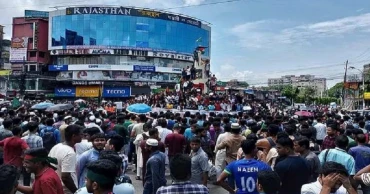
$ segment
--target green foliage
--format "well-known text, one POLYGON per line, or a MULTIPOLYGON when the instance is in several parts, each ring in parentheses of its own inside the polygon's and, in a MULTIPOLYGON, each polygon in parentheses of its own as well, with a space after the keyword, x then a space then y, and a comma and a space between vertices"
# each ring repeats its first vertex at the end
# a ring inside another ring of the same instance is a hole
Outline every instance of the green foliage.
POLYGON ((333 97, 324 97, 322 98, 314 98, 315 104, 320 105, 328 105, 332 102, 336 102, 338 104, 340 103, 339 98, 333 97))
POLYGON ((328 88, 328 92, 327 90, 328 97, 340 98, 341 96, 342 91, 344 86, 343 82, 339 82, 341 83, 338 83, 329 89, 328 88))

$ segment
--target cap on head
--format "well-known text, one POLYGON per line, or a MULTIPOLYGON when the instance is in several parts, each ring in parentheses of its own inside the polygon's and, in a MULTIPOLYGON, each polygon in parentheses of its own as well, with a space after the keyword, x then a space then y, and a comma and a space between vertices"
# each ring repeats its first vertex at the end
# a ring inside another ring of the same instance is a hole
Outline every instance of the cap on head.
POLYGON ((150 138, 150 140, 149 138, 146 142, 147 145, 152 146, 158 146, 158 140, 150 138))

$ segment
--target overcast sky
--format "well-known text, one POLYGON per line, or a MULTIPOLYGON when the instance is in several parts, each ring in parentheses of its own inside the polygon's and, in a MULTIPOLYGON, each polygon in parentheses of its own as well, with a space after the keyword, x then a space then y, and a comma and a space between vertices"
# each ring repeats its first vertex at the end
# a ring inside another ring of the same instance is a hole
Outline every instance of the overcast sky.
MULTIPOLYGON (((267 78, 279 77, 288 74, 313 74, 319 77, 327 77, 329 87, 343 79, 344 63, 348 59, 351 65, 360 68, 365 64, 370 62, 370 0, 364 0, 310 0, 242 0, 234 2, 200 6, 196 6, 225 0, 105 0, 97 0, 93 1, 83 0, 0 0, 0 24, 5 26, 6 38, 11 38, 11 29, 12 17, 23 16, 25 9, 42 10, 55 10, 57 6, 88 5, 108 5, 135 6, 151 8, 164 9, 196 17, 212 23, 212 37, 211 70, 221 80, 239 79, 247 81, 253 85, 267 84, 267 78)), ((352 69, 349 74, 358 73, 352 69)))

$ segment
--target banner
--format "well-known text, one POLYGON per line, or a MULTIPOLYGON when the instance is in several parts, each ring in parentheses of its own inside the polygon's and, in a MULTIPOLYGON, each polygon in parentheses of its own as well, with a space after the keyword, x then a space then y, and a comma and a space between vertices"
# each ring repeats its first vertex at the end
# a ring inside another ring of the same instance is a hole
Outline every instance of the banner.
POLYGON ((49 12, 44 11, 30 10, 25 10, 25 18, 29 19, 32 18, 49 18, 49 12))
POLYGON ((23 37, 21 38, 12 38, 11 43, 11 48, 27 48, 28 44, 28 37, 23 37))
POLYGON ((72 85, 102 85, 105 83, 102 81, 74 81, 73 80, 72 85))
POLYGON ((89 51, 89 49, 62 49, 58 50, 52 50, 50 51, 50 55, 81 55, 90 54, 89 51))
POLYGON ((146 9, 127 8, 125 7, 75 7, 71 8, 67 8, 66 11, 66 15, 73 15, 90 14, 123 15, 134 16, 152 18, 178 22, 195 26, 200 28, 201 26, 201 22, 192 18, 182 16, 168 13, 159 12, 154 10, 146 9))
POLYGON ((71 71, 63 71, 61 72, 57 75, 56 80, 71 80, 73 77, 73 72, 71 71))
POLYGON ((100 87, 98 86, 77 86, 76 89, 76 97, 99 97, 100 93, 100 87))
POLYGON ((364 99, 366 100, 370 100, 370 92, 365 92, 364 95, 364 99))
POLYGON ((135 65, 133 67, 133 71, 142 72, 155 72, 156 70, 156 66, 152 65, 154 66, 135 65))
POLYGON ((51 71, 68 71, 68 65, 49 65, 48 68, 49 66, 48 70, 51 71))
POLYGON ((38 22, 34 22, 33 25, 33 49, 37 49, 38 47, 38 43, 39 33, 38 35, 39 31, 39 24, 38 22))
POLYGON ((113 80, 111 75, 111 71, 73 71, 73 79, 76 80, 113 80))
POLYGON ((129 87, 104 87, 103 89, 102 96, 105 97, 130 97, 131 95, 131 88, 129 87))
POLYGON ((22 61, 27 60, 27 48, 10 48, 10 62, 24 62, 22 61))
POLYGON ((114 50, 112 49, 89 49, 89 54, 105 55, 109 55, 114 54, 114 50))
POLYGON ((171 53, 161 52, 153 51, 149 51, 148 54, 148 56, 153 57, 165 58, 179 60, 190 61, 194 61, 194 59, 192 55, 181 54, 171 53))
POLYGON ((65 88, 55 88, 55 97, 75 97, 76 93, 76 88, 72 87, 67 87, 65 88))

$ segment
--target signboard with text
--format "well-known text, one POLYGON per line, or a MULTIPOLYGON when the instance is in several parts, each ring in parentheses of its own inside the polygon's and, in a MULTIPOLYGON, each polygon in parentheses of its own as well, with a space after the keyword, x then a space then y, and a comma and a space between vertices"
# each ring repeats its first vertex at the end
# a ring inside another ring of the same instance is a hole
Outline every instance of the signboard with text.
POLYGON ((76 89, 76 97, 99 97, 100 93, 100 87, 98 86, 77 86, 76 89))
POLYGON ((65 88, 55 88, 55 97, 74 97, 76 94, 76 88, 72 87, 67 87, 65 88))
POLYGON ((29 19, 32 18, 49 18, 49 12, 45 11, 29 10, 25 10, 25 18, 29 19))
POLYGON ((49 65, 48 68, 49 71, 68 71, 68 65, 49 65))
POLYGON ((130 97, 131 95, 131 88, 129 87, 104 87, 103 89, 102 96, 105 97, 130 97))
POLYGON ((27 48, 10 48, 10 59, 9 57, 10 62, 24 62, 22 61, 27 60, 27 48))
POLYGON ((192 18, 183 16, 181 15, 177 15, 169 13, 165 13, 153 10, 147 9, 125 8, 127 7, 75 7, 71 8, 67 8, 66 11, 66 15, 72 15, 91 14, 95 14, 118 15, 123 15, 132 16, 143 17, 159 19, 178 22, 198 27, 201 27, 201 22, 192 18))
POLYGON ((134 65, 133 67, 133 71, 142 72, 155 72, 156 70, 156 66, 152 66, 138 65, 134 65))

